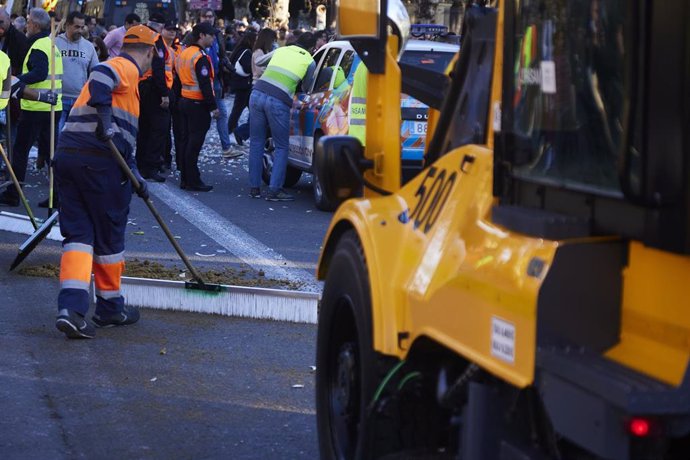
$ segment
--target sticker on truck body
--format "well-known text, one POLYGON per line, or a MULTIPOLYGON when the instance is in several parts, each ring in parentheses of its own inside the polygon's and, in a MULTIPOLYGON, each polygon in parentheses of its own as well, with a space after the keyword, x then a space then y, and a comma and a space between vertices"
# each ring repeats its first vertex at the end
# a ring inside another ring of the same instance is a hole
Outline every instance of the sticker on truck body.
POLYGON ((511 364, 514 364, 515 358, 515 325, 512 323, 492 315, 491 332, 491 354, 495 357, 511 364))

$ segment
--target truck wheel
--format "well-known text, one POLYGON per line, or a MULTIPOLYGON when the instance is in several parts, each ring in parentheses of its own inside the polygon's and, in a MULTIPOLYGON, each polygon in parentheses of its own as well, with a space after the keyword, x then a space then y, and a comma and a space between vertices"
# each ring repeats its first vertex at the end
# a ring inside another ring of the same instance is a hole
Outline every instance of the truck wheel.
POLYGON ((372 343, 372 319, 369 280, 361 246, 355 233, 351 231, 343 235, 336 248, 325 284, 320 310, 317 334, 317 360, 316 393, 317 420, 320 454, 321 459, 378 458, 392 447, 376 439, 376 432, 381 426, 381 421, 373 422, 368 415, 368 410, 378 385, 391 367, 391 360, 375 352, 372 343), (377 430, 371 429, 375 425, 377 430))

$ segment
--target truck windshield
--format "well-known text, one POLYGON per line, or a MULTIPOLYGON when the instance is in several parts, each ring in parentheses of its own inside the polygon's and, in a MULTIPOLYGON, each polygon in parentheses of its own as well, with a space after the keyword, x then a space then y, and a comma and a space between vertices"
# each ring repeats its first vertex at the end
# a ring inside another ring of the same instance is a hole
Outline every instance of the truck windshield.
POLYGON ((515 2, 514 63, 507 71, 512 72, 512 126, 506 128, 512 131, 514 142, 512 149, 515 176, 569 188, 582 188, 618 194, 620 189, 617 172, 617 164, 622 134, 622 120, 624 97, 624 59, 627 46, 624 34, 627 7, 625 0, 524 0, 515 2))

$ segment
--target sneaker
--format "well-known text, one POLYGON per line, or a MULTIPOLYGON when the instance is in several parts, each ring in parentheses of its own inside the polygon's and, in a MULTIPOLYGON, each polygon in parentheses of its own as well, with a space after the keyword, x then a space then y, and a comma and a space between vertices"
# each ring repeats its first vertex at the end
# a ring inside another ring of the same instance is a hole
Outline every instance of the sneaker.
POLYGON ((165 182, 166 179, 157 172, 152 173, 154 174, 145 175, 141 176, 145 179, 150 182, 156 182, 161 183, 165 182))
POLYGON ((206 192, 213 190, 213 186, 202 183, 194 185, 192 185, 186 184, 185 189, 189 191, 206 192))
POLYGON ((64 333, 68 338, 72 339, 95 338, 95 328, 81 315, 74 311, 66 309, 61 309, 58 314, 55 325, 57 329, 64 333))
POLYGON ((227 159, 231 159, 239 157, 243 155, 243 152, 235 150, 231 147, 226 150, 225 149, 222 153, 223 158, 227 159))
POLYGON ((295 197, 282 190, 278 190, 276 191, 269 191, 265 198, 268 201, 293 201, 295 197))
POLYGON ((19 206, 19 198, 10 194, 10 193, 6 191, 1 194, 0 195, 0 205, 11 207, 15 207, 19 206))
POLYGON ((125 305, 122 312, 120 312, 110 317, 106 318, 101 317, 96 314, 93 315, 92 319, 95 325, 100 328, 105 328, 119 326, 130 325, 135 323, 139 320, 140 316, 139 310, 136 307, 125 305))
POLYGON ((261 198, 261 192, 260 188, 256 187, 252 187, 249 192, 249 196, 252 198, 261 198))

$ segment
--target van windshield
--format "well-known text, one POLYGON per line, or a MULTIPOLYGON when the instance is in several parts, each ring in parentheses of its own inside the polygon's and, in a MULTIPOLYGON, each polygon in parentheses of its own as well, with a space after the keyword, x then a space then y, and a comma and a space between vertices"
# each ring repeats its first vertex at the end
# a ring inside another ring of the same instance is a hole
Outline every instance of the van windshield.
POLYGON ((423 68, 440 73, 444 73, 447 67, 453 58, 455 53, 450 52, 432 51, 418 51, 407 50, 403 54, 400 60, 401 63, 423 68))
POLYGON ((515 2, 514 64, 505 71, 512 72, 512 126, 507 127, 513 134, 512 154, 514 162, 514 174, 518 177, 570 188, 583 188, 616 193, 620 190, 617 172, 617 164, 622 135, 622 121, 624 98, 624 62, 627 45, 624 34, 627 7, 624 0, 524 0, 515 2))

